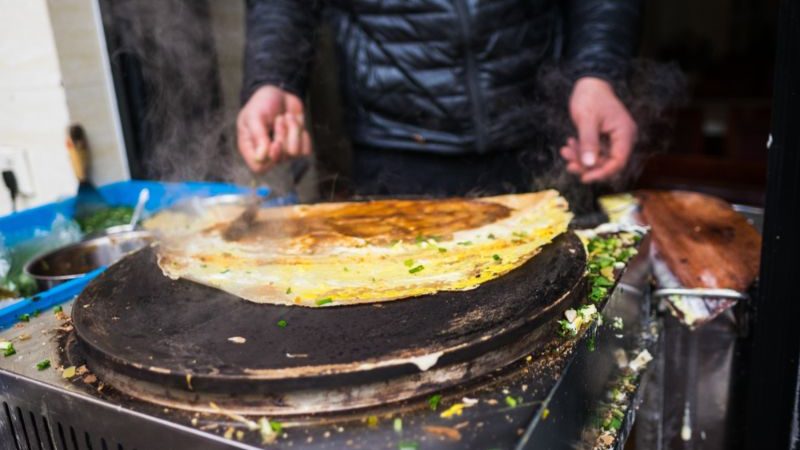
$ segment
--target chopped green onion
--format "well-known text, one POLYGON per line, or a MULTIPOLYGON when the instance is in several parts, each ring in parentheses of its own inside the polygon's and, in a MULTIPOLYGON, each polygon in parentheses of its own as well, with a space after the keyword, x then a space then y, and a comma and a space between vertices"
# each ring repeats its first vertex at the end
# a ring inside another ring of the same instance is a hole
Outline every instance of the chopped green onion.
POLYGON ((0 349, 3 353, 4 357, 7 357, 15 354, 16 352, 12 342, 8 341, 4 341, 0 342, 0 349))
POLYGON ((506 396, 505 398, 505 402, 508 406, 513 408, 517 406, 518 404, 518 400, 510 396, 506 396))
POLYGON ((230 272, 230 269, 226 269, 228 268, 224 269, 224 270, 219 273, 221 274, 225 274, 230 272))
POLYGON ((411 441, 402 441, 398 443, 398 450, 418 450, 419 446, 417 442, 411 441))
POLYGON ((494 261, 499 262, 503 261, 502 260, 502 258, 497 254, 493 254, 492 256, 494 260, 494 261))
POLYGON ((592 280, 593 287, 612 287, 614 283, 610 280, 609 279, 602 276, 598 276, 592 280))
POLYGON ((519 238, 523 238, 528 236, 529 235, 525 232, 524 231, 520 232, 512 232, 512 235, 519 238))
POLYGON ((42 371, 50 367, 50 361, 49 359, 45 359, 36 364, 36 366, 37 370, 42 371))
POLYGON ((400 433, 401 433, 403 429, 403 425, 402 420, 401 418, 395 418, 393 422, 393 428, 395 432, 400 433))
POLYGON ((21 314, 19 317, 19 321, 24 322, 29 322, 30 320, 30 314, 26 314, 28 313, 24 314, 21 314))
POLYGON ((407 267, 410 267, 414 265, 414 260, 412 259, 408 259, 404 261, 404 265, 407 267))
POLYGON ((435 394, 428 398, 428 404, 431 410, 435 411, 438 407, 440 403, 442 398, 441 394, 435 394))
POLYGON ((593 286, 589 295, 589 299, 595 303, 601 301, 606 296, 608 291, 606 287, 593 286))
POLYGON ((439 247, 438 250, 440 253, 444 253, 447 252, 447 249, 442 247, 439 247))
POLYGON ((277 324, 280 328, 285 328, 287 325, 287 321, 283 319, 282 319, 278 321, 277 324))
POLYGON ((488 238, 493 240, 496 239, 495 235, 492 233, 491 232, 488 236, 488 238))
POLYGON ((291 287, 289 287, 286 289, 286 293, 287 295, 292 293, 292 291, 291 287))
POLYGON ((347 268, 346 265, 343 269, 344 272, 349 272, 348 266, 347 268))
POLYGON ((270 420, 269 423, 270 427, 275 434, 280 434, 282 430, 282 423, 277 421, 270 420))
POLYGON ((317 306, 321 306, 332 303, 332 299, 330 298, 326 298, 318 300, 317 299, 316 304, 317 306))
POLYGON ((425 266, 421 265, 417 265, 419 266, 414 267, 409 270, 409 273, 414 274, 419 272, 423 270, 425 266))
POLYGON ((63 307, 60 305, 59 305, 54 308, 54 313, 59 313, 63 312, 63 307))
POLYGON ((472 241, 461 241, 463 242, 458 242, 457 245, 466 246, 472 245, 472 241))
POLYGON ((32 317, 34 317, 34 318, 39 316, 40 315, 40 311, 37 309, 32 313, 32 317))

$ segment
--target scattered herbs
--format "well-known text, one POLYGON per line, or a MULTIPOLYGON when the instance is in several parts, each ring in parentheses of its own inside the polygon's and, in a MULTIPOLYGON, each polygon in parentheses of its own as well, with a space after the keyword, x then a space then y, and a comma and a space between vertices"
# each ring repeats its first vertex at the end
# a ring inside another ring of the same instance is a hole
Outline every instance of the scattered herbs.
POLYGON ((53 311, 54 313, 55 314, 63 312, 63 307, 60 305, 59 305, 55 307, 53 311))
POLYGON ((488 238, 493 240, 496 239, 495 235, 493 233, 489 233, 491 234, 488 234, 488 238))
POLYGON ((492 257, 494 260, 495 261, 499 263, 500 262, 502 262, 502 258, 497 254, 493 254, 492 257))
POLYGON ((516 232, 512 232, 512 236, 519 238, 524 238, 528 236, 528 233, 523 231, 514 231, 516 232))
POLYGON ((408 259, 404 261, 404 265, 407 267, 412 267, 414 264, 414 260, 412 259, 408 259))
POLYGON ((34 310, 31 316, 31 317, 35 318, 39 316, 40 315, 40 311, 37 309, 35 310, 34 310))
POLYGON ((441 394, 435 394, 428 398, 428 403, 431 410, 435 411, 438 407, 440 403, 442 398, 441 394))
POLYGON ((395 432, 400 433, 402 432, 403 428, 403 423, 401 418, 395 418, 393 422, 393 428, 395 432))
POLYGON ((343 271, 345 272, 349 272, 349 268, 345 266, 344 268, 343 266, 343 271))
POLYGON ((469 246, 473 244, 472 241, 460 241, 462 242, 458 242, 457 245, 465 246, 469 246))
POLYGON ((506 396, 505 399, 505 403, 510 407, 514 408, 518 406, 518 400, 510 396, 506 396))
POLYGON ((325 298, 323 299, 317 300, 316 303, 317 306, 321 306, 332 303, 332 298, 325 298))
POLYGON ((410 269, 409 268, 409 273, 412 274, 418 273, 424 269, 424 267, 423 265, 419 265, 410 269))
POLYGON ((292 293, 292 289, 293 288, 289 287, 286 289, 286 293, 287 295, 292 293))
POLYGON ((17 354, 12 342, 8 341, 3 341, 1 342, 0 343, 0 349, 3 353, 4 357, 8 357, 17 354))
POLYGON ((279 434, 282 432, 282 423, 278 421, 276 421, 270 420, 269 423, 270 427, 274 433, 279 434))
POLYGON ((24 322, 29 322, 30 320, 31 315, 26 313, 24 314, 19 315, 19 321, 24 322))
POLYGON ((447 249, 442 247, 439 247, 438 250, 440 253, 444 253, 447 252, 447 249))
POLYGON ((282 319, 277 322, 278 327, 283 328, 285 328, 287 325, 288 324, 286 320, 282 319))
POLYGON ((398 443, 398 450, 417 450, 419 449, 419 445, 417 442, 411 441, 402 441, 398 443))
POLYGON ((49 359, 45 359, 37 363, 35 367, 36 367, 38 371, 42 371, 50 367, 50 363, 51 364, 49 359))
POLYGON ((85 234, 89 234, 101 231, 113 226, 129 224, 133 213, 133 208, 125 206, 126 207, 112 207, 100 209, 84 217, 77 219, 78 224, 80 228, 85 234))

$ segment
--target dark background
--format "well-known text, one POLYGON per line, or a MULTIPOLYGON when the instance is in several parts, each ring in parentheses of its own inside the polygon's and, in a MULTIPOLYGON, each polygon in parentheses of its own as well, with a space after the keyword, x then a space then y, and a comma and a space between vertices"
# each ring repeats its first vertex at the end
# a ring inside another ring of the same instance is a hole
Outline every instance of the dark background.
POLYGON ((766 174, 766 145, 769 133, 778 0, 656 0, 646 2, 640 56, 660 61, 676 61, 687 76, 689 89, 688 103, 674 112, 674 129, 666 152, 650 158, 638 182, 638 187, 684 188, 712 193, 732 201, 756 205, 763 205, 766 174))

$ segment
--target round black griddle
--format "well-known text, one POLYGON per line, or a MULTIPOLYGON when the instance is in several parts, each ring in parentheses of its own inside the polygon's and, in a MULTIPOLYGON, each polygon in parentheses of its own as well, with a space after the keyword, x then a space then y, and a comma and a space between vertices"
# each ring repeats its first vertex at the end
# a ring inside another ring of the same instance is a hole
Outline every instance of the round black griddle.
POLYGON ((511 273, 469 291, 449 292, 372 305, 314 308, 257 304, 197 283, 166 278, 157 266, 153 247, 144 249, 123 259, 94 280, 77 299, 73 308, 76 350, 84 357, 90 369, 119 390, 144 399, 176 407, 209 411, 210 401, 224 408, 248 413, 289 414, 340 410, 374 405, 416 396, 477 377, 529 354, 544 335, 552 337, 552 320, 585 295, 583 279, 586 257, 580 240, 569 232, 542 249, 541 253, 511 273))

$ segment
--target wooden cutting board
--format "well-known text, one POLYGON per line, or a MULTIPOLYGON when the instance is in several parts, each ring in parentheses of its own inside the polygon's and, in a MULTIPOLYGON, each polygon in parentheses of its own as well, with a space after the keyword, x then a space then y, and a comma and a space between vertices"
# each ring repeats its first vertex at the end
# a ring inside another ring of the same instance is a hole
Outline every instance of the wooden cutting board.
POLYGON ((761 248, 761 236, 755 228, 726 202, 718 198, 702 194, 682 191, 640 191, 635 194, 640 201, 642 221, 651 227, 651 234, 661 257, 684 286, 690 288, 726 288, 744 292, 758 276, 761 248))

